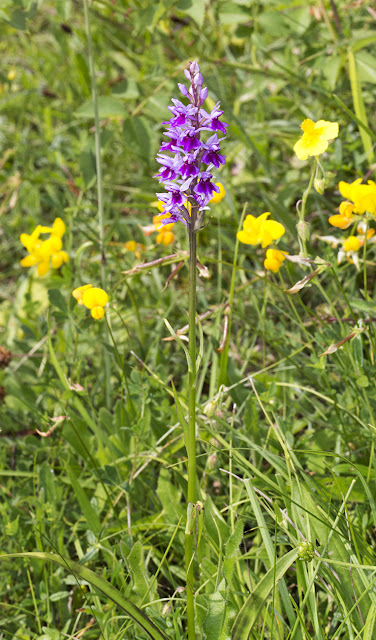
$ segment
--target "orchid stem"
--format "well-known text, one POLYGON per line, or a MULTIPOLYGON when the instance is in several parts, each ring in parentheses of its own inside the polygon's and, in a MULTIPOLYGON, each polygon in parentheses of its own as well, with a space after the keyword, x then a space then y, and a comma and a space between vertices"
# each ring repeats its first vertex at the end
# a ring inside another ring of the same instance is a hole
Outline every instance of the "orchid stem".
MULTIPOLYGON (((188 504, 187 519, 188 520, 189 506, 196 503, 196 273, 197 251, 197 232, 194 228, 195 217, 193 207, 191 224, 188 228, 190 253, 189 264, 189 348, 190 362, 188 386, 188 435, 186 444, 188 463, 188 483, 187 500, 188 504)), ((187 526, 185 536, 186 589, 187 599, 187 634, 188 640, 195 640, 195 617, 193 588, 194 588, 193 556, 195 539, 194 532, 190 530, 190 524, 187 520, 187 526)))

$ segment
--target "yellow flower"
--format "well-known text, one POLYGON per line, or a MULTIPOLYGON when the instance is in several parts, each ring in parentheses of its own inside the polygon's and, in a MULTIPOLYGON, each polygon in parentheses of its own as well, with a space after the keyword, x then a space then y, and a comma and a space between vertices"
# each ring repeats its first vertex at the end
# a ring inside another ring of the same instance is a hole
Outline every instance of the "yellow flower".
POLYGON ((95 287, 87 288, 83 295, 83 303, 87 308, 91 310, 91 314, 94 319, 101 319, 104 315, 104 308, 108 302, 108 295, 103 289, 95 287))
POLYGON ((360 178, 351 183, 347 183, 342 181, 337 185, 342 196, 354 203, 354 213, 363 214, 367 211, 373 215, 376 215, 376 183, 370 180, 367 184, 362 184, 362 179, 360 178))
POLYGON ((343 250, 346 252, 355 252, 359 250, 361 246, 361 243, 359 239, 355 236, 350 236, 345 240, 343 242, 343 250))
POLYGON ((213 196, 209 203, 217 204, 223 200, 225 196, 225 190, 224 186, 220 183, 219 182, 214 184, 218 187, 219 187, 220 191, 218 192, 213 191, 213 196))
POLYGON ((104 308, 109 300, 108 295, 103 289, 95 287, 91 284, 87 284, 76 288, 72 293, 73 297, 78 301, 78 304, 86 306, 87 308, 91 310, 91 314, 94 319, 101 319, 105 314, 104 308))
POLYGON ((55 220, 52 227, 52 234, 61 238, 64 235, 66 228, 65 224, 62 219, 58 217, 55 220))
POLYGON ((285 229, 283 225, 275 221, 267 220, 267 219, 271 212, 265 212, 256 218, 251 215, 247 215, 243 224, 243 229, 236 234, 239 241, 245 244, 255 245, 259 243, 264 248, 279 238, 285 233, 285 229))
POLYGON ((141 259, 141 252, 145 250, 145 246, 133 240, 131 240, 124 243, 124 248, 129 251, 134 252, 137 259, 141 259))
POLYGON ((266 257, 264 261, 264 265, 265 269, 277 273, 280 268, 282 263, 286 258, 287 252, 283 252, 275 249, 267 249, 266 253, 266 257))
MULTIPOLYGON (((161 231, 157 236, 156 241, 158 244, 162 244, 166 246, 170 244, 174 241, 175 237, 173 233, 172 232, 167 230, 168 231, 161 231)), ((170 225, 165 225, 168 226, 170 225)))
POLYGON ((341 229, 345 229, 349 227, 352 223, 354 219, 354 215, 353 214, 355 206, 351 202, 345 201, 340 204, 339 210, 339 214, 334 215, 329 218, 329 222, 331 225, 341 229))
POLYGON ((15 79, 16 75, 16 70, 14 69, 12 69, 8 72, 7 77, 7 78, 9 81, 13 81, 15 79))
POLYGON ((75 299, 76 299, 79 305, 83 305, 83 295, 87 289, 91 288, 94 286, 92 284, 88 284, 79 287, 73 290, 72 294, 75 299))
POLYGON ((174 226, 174 223, 170 223, 166 225, 162 225, 161 221, 166 218, 170 218, 170 214, 160 214, 153 217, 153 223, 156 230, 159 231, 156 240, 157 243, 166 246, 170 244, 174 241, 175 237, 171 230, 174 226))
POLYGON ((37 266, 37 272, 39 276, 43 276, 49 271, 50 265, 54 268, 58 268, 69 260, 68 254, 62 250, 62 242, 61 238, 65 231, 65 225, 61 218, 56 218, 52 227, 38 225, 30 235, 24 233, 19 237, 22 243, 29 253, 29 255, 23 258, 20 262, 22 266, 26 267, 37 266), (49 233, 50 237, 43 241, 39 238, 41 233, 49 233))
POLYGON ((338 135, 338 123, 333 123, 328 121, 322 120, 317 121, 316 123, 309 119, 305 119, 301 125, 301 129, 303 130, 303 135, 297 142, 294 147, 294 151, 300 160, 306 160, 310 156, 317 156, 326 151, 330 140, 335 139, 338 135))

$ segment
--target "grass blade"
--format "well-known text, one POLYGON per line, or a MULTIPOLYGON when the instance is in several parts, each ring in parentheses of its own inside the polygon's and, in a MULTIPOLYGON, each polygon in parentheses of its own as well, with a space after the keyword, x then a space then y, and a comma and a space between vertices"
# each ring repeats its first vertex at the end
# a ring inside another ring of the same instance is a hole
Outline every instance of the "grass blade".
POLYGON ((101 591, 104 595, 115 603, 124 611, 147 633, 152 640, 167 640, 166 636, 154 624, 146 614, 121 594, 121 592, 107 581, 88 568, 61 556, 46 552, 25 552, 21 553, 0 555, 0 559, 20 557, 33 558, 56 563, 71 572, 90 583, 94 587, 101 591))
POLYGON ((252 592, 248 597, 241 609, 236 619, 232 629, 232 640, 247 640, 254 626, 260 615, 263 606, 274 586, 275 582, 280 580, 296 559, 298 554, 298 549, 293 549, 277 561, 274 568, 273 566, 260 581, 252 592))

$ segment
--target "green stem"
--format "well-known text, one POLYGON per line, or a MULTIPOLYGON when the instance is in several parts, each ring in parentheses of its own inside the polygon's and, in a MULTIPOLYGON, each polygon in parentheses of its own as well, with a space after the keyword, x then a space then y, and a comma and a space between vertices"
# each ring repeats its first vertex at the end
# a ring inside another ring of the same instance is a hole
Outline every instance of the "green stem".
MULTIPOLYGON (((196 274, 197 252, 197 233, 194 229, 195 213, 192 206, 192 221, 189 227, 189 246, 190 250, 189 267, 189 352, 191 364, 189 369, 188 390, 188 436, 186 445, 188 461, 188 489, 187 494, 188 510, 191 503, 195 504, 196 500, 196 274)), ((195 619, 193 585, 194 581, 193 564, 194 534, 188 521, 185 536, 185 549, 187 604, 187 632, 188 640, 195 640, 195 619)))
POLYGON ((316 174, 317 164, 317 156, 315 159, 312 169, 308 186, 304 192, 302 197, 301 206, 298 210, 299 216, 299 222, 297 226, 298 230, 298 236, 300 247, 301 253, 303 257, 308 257, 306 245, 306 240, 308 233, 308 226, 305 222, 305 213, 307 198, 311 191, 315 174, 316 174))
MULTIPOLYGON (((92 41, 89 16, 88 0, 84 0, 84 11, 87 36, 88 56, 91 85, 92 97, 94 108, 95 142, 96 166, 97 188, 98 210, 98 221, 99 249, 101 258, 100 262, 101 284, 102 288, 106 289, 106 282, 105 263, 106 261, 104 247, 104 223, 103 200, 102 174, 101 159, 100 130, 97 92, 92 41)), ((109 409, 111 406, 110 362, 108 351, 104 350, 103 355, 106 386, 106 404, 109 409)), ((107 339, 106 324, 104 325, 107 339)))

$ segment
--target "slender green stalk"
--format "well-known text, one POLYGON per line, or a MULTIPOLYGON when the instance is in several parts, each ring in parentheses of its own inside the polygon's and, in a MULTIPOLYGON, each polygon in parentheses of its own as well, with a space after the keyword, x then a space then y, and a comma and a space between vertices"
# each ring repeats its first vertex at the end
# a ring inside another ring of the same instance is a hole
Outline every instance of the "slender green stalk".
MULTIPOLYGON (((104 222, 103 199, 102 173, 101 160, 100 131, 97 91, 95 73, 93 51, 88 5, 88 0, 84 0, 84 5, 85 23, 87 35, 89 69, 91 82, 92 97, 94 108, 95 140, 96 168, 98 209, 98 225, 99 249, 101 258, 100 262, 101 284, 102 288, 106 290, 106 277, 105 266, 106 260, 104 246, 104 222)), ((109 353, 104 349, 103 356, 106 387, 106 404, 109 409, 111 405, 110 363, 109 353)), ((105 334, 107 338, 107 325, 104 325, 105 334)))
POLYGON ((305 220, 305 211, 307 198, 311 191, 317 167, 317 156, 315 159, 312 169, 308 186, 307 187, 303 194, 300 208, 298 208, 299 222, 297 226, 300 249, 301 255, 304 257, 308 257, 306 245, 306 241, 308 236, 308 226, 305 220))
POLYGON ((187 524, 185 536, 185 558, 187 577, 187 630, 188 640, 195 640, 195 617, 193 588, 194 578, 192 557, 194 549, 194 533, 189 521, 192 504, 196 502, 196 273, 197 251, 197 233, 194 229, 195 216, 194 207, 192 207, 192 222, 188 229, 190 254, 189 263, 189 347, 190 363, 188 385, 188 438, 186 442, 188 462, 188 483, 187 500, 188 504, 187 517, 187 524))

